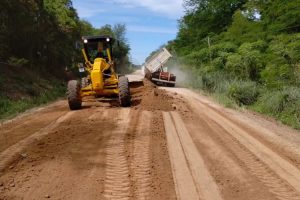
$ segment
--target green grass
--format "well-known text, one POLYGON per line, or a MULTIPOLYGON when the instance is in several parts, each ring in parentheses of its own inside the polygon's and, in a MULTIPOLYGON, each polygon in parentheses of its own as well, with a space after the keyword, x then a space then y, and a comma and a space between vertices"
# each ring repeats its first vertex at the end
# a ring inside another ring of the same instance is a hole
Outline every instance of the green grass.
POLYGON ((39 94, 32 97, 27 97, 23 99, 14 100, 6 96, 0 96, 0 119, 3 119, 10 118, 29 109, 48 103, 57 99, 64 96, 65 94, 65 87, 63 84, 54 82, 51 88, 45 89, 43 91, 39 92, 39 94))
POLYGON ((283 123, 292 127, 296 129, 300 129, 300 88, 294 87, 285 87, 280 90, 268 90, 264 89, 259 98, 257 102, 249 107, 249 108, 253 110, 267 115, 273 117, 277 119, 283 123))
POLYGON ((296 129, 300 130, 300 88, 298 87, 286 86, 280 89, 268 89, 263 86, 250 81, 236 80, 229 80, 224 77, 218 75, 217 77, 212 76, 210 77, 206 76, 204 79, 200 77, 193 79, 189 86, 197 90, 201 90, 206 94, 213 97, 217 102, 227 107, 237 109, 241 107, 272 117, 285 124, 296 129))
POLYGON ((227 94, 223 93, 213 93, 211 94, 210 94, 217 102, 223 105, 228 108, 235 108, 235 109, 239 107, 239 105, 232 99, 227 96, 227 94))

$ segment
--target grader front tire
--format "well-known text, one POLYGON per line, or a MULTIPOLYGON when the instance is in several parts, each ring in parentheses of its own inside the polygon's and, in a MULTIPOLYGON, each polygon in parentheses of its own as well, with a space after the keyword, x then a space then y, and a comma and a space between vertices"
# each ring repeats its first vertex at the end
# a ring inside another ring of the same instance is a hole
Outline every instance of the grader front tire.
POLYGON ((124 76, 120 77, 119 78, 118 86, 119 90, 119 101, 121 106, 124 107, 129 107, 131 104, 131 99, 129 85, 128 78, 124 76))
POLYGON ((68 88, 67 93, 69 108, 72 110, 77 110, 81 108, 82 102, 81 98, 80 93, 81 88, 79 82, 75 80, 72 80, 68 82, 68 88))

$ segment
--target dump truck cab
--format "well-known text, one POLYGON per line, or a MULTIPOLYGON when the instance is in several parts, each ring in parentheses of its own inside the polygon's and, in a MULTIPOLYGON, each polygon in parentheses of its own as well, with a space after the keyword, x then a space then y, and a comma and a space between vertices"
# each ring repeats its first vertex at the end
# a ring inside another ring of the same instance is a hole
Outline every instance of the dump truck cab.
POLYGON ((87 76, 82 78, 80 83, 74 80, 68 83, 68 100, 70 109, 73 110, 81 108, 82 99, 86 96, 104 97, 113 96, 119 96, 120 105, 125 107, 130 105, 130 97, 129 86, 127 77, 117 75, 114 69, 113 54, 113 45, 115 41, 112 37, 104 35, 100 36, 83 36, 82 39, 83 47, 82 52, 84 59, 85 63, 83 71, 87 71, 87 76))

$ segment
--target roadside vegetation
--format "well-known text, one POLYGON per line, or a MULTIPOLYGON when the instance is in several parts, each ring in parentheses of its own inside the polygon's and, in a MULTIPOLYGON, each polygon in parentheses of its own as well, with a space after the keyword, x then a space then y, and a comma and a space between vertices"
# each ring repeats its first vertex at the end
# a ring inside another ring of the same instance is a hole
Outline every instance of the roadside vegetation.
POLYGON ((36 74, 31 70, 18 66, 0 64, 0 73, 0 119, 2 119, 16 115, 18 113, 26 111, 26 110, 55 100, 59 98, 64 96, 65 92, 65 86, 64 82, 54 76, 50 75, 45 79, 46 75, 36 74))
POLYGON ((83 61, 80 49, 80 41, 82 35, 95 35, 104 34, 109 35, 119 40, 119 45, 115 45, 115 62, 118 73, 126 73, 133 70, 129 57, 130 47, 125 37, 126 31, 126 26, 122 24, 108 25, 98 28, 93 27, 89 22, 80 19, 70 0, 30 0, 26 1, 20 0, 2 0, 0 3, 0 102, 0 119, 22 112, 27 109, 56 99, 64 96, 65 92, 66 73, 65 72, 66 68, 77 74, 77 64, 83 61))
POLYGON ((175 61, 187 75, 186 84, 191 87, 199 89, 209 93, 221 102, 228 106, 242 106, 276 118, 284 123, 296 128, 300 129, 300 24, 300 1, 287 1, 275 0, 271 1, 257 0, 185 0, 185 16, 179 20, 179 31, 175 40, 170 42, 166 45, 176 57, 175 61))

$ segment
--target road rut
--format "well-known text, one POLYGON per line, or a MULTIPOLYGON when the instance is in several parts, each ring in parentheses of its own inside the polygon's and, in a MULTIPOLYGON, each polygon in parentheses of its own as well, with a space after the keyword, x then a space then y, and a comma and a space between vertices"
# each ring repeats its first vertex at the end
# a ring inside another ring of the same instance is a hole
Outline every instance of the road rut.
POLYGON ((300 133, 257 114, 224 108, 208 98, 184 88, 159 88, 144 79, 144 82, 131 84, 132 108, 120 108, 116 99, 86 99, 81 110, 69 112, 66 101, 60 101, 4 123, 0 127, 0 200, 21 199, 30 200, 47 198, 56 199, 161 199, 242 200, 262 199, 266 200, 283 199, 300 200, 300 133))

